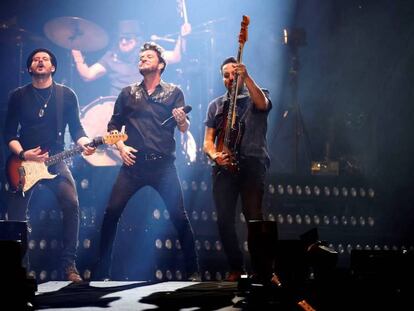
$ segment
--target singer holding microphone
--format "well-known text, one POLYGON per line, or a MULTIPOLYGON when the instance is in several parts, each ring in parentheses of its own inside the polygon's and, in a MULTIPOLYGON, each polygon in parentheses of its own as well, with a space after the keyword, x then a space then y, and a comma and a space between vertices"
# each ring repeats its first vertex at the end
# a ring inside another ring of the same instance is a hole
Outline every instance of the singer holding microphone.
MULTIPOLYGON (((130 198, 144 186, 150 186, 158 192, 166 207, 178 235, 185 259, 186 279, 193 281, 200 280, 199 273, 198 258, 195 247, 193 231, 186 211, 184 207, 182 191, 175 164, 175 146, 174 131, 176 127, 182 132, 188 131, 190 123, 185 113, 191 110, 191 106, 185 106, 184 96, 182 91, 178 86, 165 82, 160 78, 166 67, 166 61, 163 54, 164 50, 158 45, 148 41, 140 48, 138 68, 143 80, 122 89, 115 103, 113 115, 108 124, 108 132, 120 131, 123 126, 128 134, 128 141, 117 144, 123 163, 112 190, 105 212, 101 230, 99 253, 99 257, 95 267, 92 272, 92 279, 99 280, 111 278, 112 251, 117 229, 118 222, 130 198)), ((145 206, 131 206, 131 208, 145 208, 145 206)))

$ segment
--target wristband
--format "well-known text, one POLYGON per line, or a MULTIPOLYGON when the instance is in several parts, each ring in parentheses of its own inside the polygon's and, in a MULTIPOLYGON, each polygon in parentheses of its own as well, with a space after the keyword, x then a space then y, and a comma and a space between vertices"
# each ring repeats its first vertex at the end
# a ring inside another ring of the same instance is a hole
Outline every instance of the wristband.
POLYGON ((18 157, 20 160, 24 161, 25 159, 24 152, 26 151, 23 150, 19 152, 18 157))

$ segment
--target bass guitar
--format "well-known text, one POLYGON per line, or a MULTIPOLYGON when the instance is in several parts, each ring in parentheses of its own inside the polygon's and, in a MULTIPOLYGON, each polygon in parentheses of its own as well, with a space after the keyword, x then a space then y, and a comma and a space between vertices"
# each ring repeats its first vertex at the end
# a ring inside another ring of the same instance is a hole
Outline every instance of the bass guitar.
MULTIPOLYGON (((21 160, 18 156, 14 154, 9 157, 6 163, 6 172, 9 188, 14 192, 22 192, 22 194, 30 189, 38 182, 43 179, 54 179, 57 175, 49 173, 48 168, 49 167, 73 156, 82 153, 83 149, 80 145, 76 147, 59 153, 48 158, 43 162, 32 161, 28 160, 21 160)), ((103 144, 114 144, 119 141, 126 141, 128 137, 126 133, 121 132, 119 133, 108 134, 101 137, 94 138, 87 146, 96 147, 103 144)))
MULTIPOLYGON (((236 72, 230 94, 230 99, 226 116, 226 118, 223 123, 222 129, 217 138, 216 145, 216 150, 220 152, 225 152, 230 155, 230 163, 224 167, 231 172, 235 173, 239 170, 238 161, 238 151, 243 131, 243 127, 240 121, 236 119, 236 104, 239 87, 239 76, 236 72)), ((237 56, 237 63, 241 63, 242 59, 243 48, 248 36, 247 29, 251 19, 247 16, 243 15, 239 37, 239 46, 237 56)))

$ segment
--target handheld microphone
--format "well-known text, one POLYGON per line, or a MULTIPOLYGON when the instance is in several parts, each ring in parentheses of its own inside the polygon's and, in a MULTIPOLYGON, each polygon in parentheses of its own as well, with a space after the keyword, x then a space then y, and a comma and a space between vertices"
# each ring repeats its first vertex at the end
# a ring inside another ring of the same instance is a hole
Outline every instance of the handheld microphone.
MULTIPOLYGON (((171 116, 162 122, 161 126, 165 126, 169 125, 173 122, 176 122, 173 115, 171 116)), ((192 109, 192 107, 188 105, 184 107, 183 110, 186 114, 190 112, 192 109)))

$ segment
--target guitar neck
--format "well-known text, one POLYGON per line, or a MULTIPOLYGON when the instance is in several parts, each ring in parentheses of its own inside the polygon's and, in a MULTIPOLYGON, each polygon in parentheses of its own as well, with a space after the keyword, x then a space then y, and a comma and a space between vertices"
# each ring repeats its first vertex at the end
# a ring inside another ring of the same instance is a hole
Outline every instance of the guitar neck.
POLYGON ((68 150, 67 150, 50 157, 44 162, 46 166, 50 166, 58 163, 64 160, 79 154, 82 153, 83 149, 81 146, 78 146, 72 149, 68 150))

